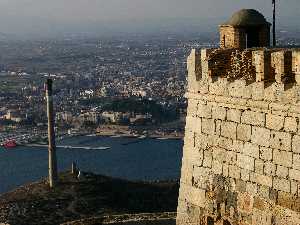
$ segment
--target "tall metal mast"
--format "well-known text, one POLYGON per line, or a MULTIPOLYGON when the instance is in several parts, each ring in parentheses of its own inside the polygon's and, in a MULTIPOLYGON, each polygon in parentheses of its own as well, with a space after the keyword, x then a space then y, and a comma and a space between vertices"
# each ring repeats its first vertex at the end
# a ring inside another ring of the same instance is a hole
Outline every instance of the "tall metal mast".
POLYGON ((275 48, 276 44, 276 0, 272 0, 273 10, 273 28, 272 26, 273 30, 273 45, 275 48))
POLYGON ((55 138, 54 123, 53 101, 52 90, 52 80, 48 79, 45 86, 46 90, 47 107, 48 125, 48 136, 49 148, 48 146, 49 152, 49 182, 50 188, 51 188, 55 187, 58 181, 57 165, 56 152, 55 138))

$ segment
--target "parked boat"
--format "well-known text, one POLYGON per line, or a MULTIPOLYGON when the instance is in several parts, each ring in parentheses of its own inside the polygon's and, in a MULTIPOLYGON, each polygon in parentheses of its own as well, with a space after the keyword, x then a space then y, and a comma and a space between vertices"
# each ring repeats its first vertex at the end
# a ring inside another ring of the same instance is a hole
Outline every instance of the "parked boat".
POLYGON ((17 147, 17 144, 15 140, 9 140, 5 141, 2 145, 4 148, 8 149, 17 147))

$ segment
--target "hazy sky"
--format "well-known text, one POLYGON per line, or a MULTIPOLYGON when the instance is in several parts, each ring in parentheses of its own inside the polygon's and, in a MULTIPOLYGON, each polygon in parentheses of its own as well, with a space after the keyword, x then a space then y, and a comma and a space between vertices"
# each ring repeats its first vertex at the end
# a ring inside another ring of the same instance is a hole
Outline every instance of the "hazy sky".
MULTIPOLYGON (((183 20, 190 19, 199 20, 199 23, 209 21, 215 22, 229 17, 235 11, 242 8, 252 8, 259 9, 266 17, 270 18, 271 14, 271 0, 0 0, 0 32, 9 33, 52 32, 50 31, 84 30, 90 25, 99 24, 99 27, 103 26, 107 27, 125 23, 140 26, 152 22, 157 24, 160 19, 162 24, 167 19, 183 20)), ((300 21, 300 0, 278 0, 279 4, 278 8, 279 12, 278 18, 281 19, 280 24, 290 23, 291 25, 300 24, 294 20, 300 21)))

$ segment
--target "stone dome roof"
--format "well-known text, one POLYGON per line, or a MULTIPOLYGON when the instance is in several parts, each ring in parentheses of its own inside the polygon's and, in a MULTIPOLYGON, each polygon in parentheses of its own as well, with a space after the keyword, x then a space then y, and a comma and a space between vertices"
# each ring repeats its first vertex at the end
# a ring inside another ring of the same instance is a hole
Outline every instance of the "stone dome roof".
POLYGON ((241 26, 253 26, 270 25, 270 24, 261 13, 256 10, 252 9, 243 9, 233 14, 229 21, 228 21, 222 25, 241 26))

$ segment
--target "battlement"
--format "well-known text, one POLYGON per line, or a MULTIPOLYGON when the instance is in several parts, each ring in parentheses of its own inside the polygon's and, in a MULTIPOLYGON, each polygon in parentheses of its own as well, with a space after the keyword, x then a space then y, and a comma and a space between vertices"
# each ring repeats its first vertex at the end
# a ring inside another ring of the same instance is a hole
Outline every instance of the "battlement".
MULTIPOLYGON (((257 92, 260 88, 267 89, 269 88, 274 89, 274 94, 292 89, 295 91, 300 90, 300 49, 278 49, 256 48, 243 50, 233 49, 205 49, 199 50, 193 49, 188 59, 188 74, 189 92, 200 93, 210 91, 214 94, 221 95, 230 95, 233 97, 243 97, 244 94, 238 94, 235 92, 242 92, 246 93, 254 91, 257 92), (255 90, 247 90, 251 88, 255 90)), ((259 100, 270 100, 268 96, 264 96, 259 100)), ((277 97, 274 95, 272 101, 277 97)), ((263 92, 266 90, 259 90, 263 92)))

